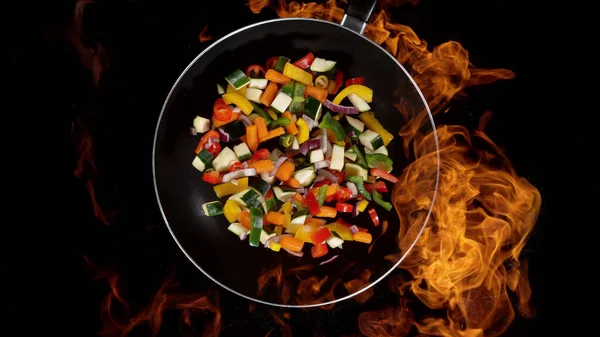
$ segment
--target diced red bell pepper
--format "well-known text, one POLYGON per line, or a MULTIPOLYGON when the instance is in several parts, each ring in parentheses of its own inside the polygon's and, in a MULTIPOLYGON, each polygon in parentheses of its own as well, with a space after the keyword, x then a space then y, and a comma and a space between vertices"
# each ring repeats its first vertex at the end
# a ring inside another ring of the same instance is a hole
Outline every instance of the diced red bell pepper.
POLYGON ((352 193, 350 189, 346 187, 344 187, 339 190, 336 195, 336 200, 343 203, 344 202, 350 199, 352 195, 352 193))
POLYGON ((232 163, 229 169, 229 172, 232 172, 243 169, 243 166, 241 162, 237 161, 233 163, 232 163))
POLYGON ((340 87, 342 86, 343 82, 343 74, 341 70, 338 70, 337 74, 336 75, 335 87, 334 87, 332 92, 329 94, 337 94, 340 87))
POLYGON ((323 242, 331 237, 331 233, 327 227, 323 227, 312 234, 311 235, 311 241, 316 245, 323 243, 323 242))
POLYGON ((270 157, 270 153, 268 149, 262 148, 264 149, 258 149, 252 157, 253 160, 262 160, 266 159, 270 157))
POLYGON ((336 203, 336 210, 339 212, 349 213, 353 211, 353 205, 346 203, 345 203, 340 202, 336 203))
POLYGON ((395 176, 383 170, 376 168, 371 168, 370 170, 370 174, 373 176, 382 178, 391 182, 394 183, 398 182, 398 178, 395 176))
POLYGON ((266 69, 273 69, 276 62, 277 62, 278 58, 278 56, 274 56, 270 58, 269 58, 266 63, 266 69))
POLYGON ((212 184, 216 184, 220 182, 221 182, 221 177, 219 172, 214 170, 209 170, 211 171, 206 170, 208 171, 205 171, 202 177, 202 180, 208 183, 212 184))
POLYGON ((313 215, 320 213, 320 207, 316 198, 314 194, 310 193, 307 193, 305 197, 310 213, 313 215))
POLYGON ((300 59, 293 63, 293 65, 299 68, 304 70, 309 67, 310 67, 313 62, 315 58, 315 56, 311 53, 313 52, 309 52, 308 54, 300 59))
POLYGON ((323 243, 321 243, 311 247, 311 254, 313 258, 318 258, 323 256, 327 254, 328 253, 328 249, 327 244, 323 243))
POLYGON ((354 84, 364 85, 364 78, 362 77, 358 77, 356 78, 351 78, 347 80, 346 79, 345 85, 347 86, 356 85, 354 84))
POLYGON ((208 151, 215 157, 220 153, 221 149, 221 147, 220 142, 216 142, 209 145, 207 144, 206 143, 205 147, 207 150, 208 151))
POLYGON ((195 150, 195 154, 199 154, 202 149, 205 148, 205 144, 207 143, 209 138, 213 138, 220 139, 220 137, 219 133, 215 130, 212 129, 202 136, 195 150))
POLYGON ((325 178, 324 179, 314 183, 312 187, 313 188, 318 188, 324 185, 330 185, 330 183, 329 179, 325 178))
POLYGON ((380 221, 377 213, 375 209, 376 208, 372 208, 368 210, 369 216, 370 216, 372 221, 374 225, 374 226, 378 226, 380 223, 380 221))
POLYGON ((337 171, 334 170, 330 171, 336 178, 339 181, 337 182, 342 182, 346 179, 345 172, 341 171, 337 171))
POLYGON ((364 184, 364 185, 366 189, 369 193, 372 193, 373 188, 374 189, 378 192, 382 193, 384 192, 388 192, 388 190, 386 184, 382 181, 377 181, 376 183, 372 184, 364 184))
POLYGON ((245 75, 252 78, 264 77, 264 76, 266 72, 264 68, 260 65, 256 64, 254 64, 247 67, 245 75))

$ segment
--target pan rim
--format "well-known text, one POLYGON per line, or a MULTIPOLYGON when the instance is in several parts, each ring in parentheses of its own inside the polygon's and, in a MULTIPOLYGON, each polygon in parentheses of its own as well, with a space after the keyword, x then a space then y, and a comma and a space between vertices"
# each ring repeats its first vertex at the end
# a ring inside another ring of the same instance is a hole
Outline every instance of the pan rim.
POLYGON ((349 299, 363 292, 372 287, 388 276, 406 257, 410 253, 417 241, 421 236, 430 219, 437 195, 440 175, 440 163, 439 144, 436 126, 431 112, 427 102, 421 90, 412 77, 399 61, 382 47, 363 35, 341 25, 333 22, 311 18, 279 18, 259 22, 245 26, 230 33, 224 36, 207 47, 195 57, 181 73, 171 88, 165 100, 158 118, 154 135, 152 153, 152 176, 155 194, 159 209, 163 219, 172 237, 179 248, 192 264, 211 280, 223 288, 237 295, 249 300, 259 303, 272 306, 284 308, 310 308, 326 306, 349 299), (375 46, 391 58, 406 75, 417 91, 427 112, 430 122, 433 127, 433 132, 436 148, 437 169, 436 173, 435 186, 430 209, 429 209, 423 224, 416 238, 408 248, 401 258, 386 272, 366 286, 353 293, 347 295, 333 300, 321 303, 305 304, 287 304, 275 303, 262 300, 246 295, 231 288, 222 283, 203 270, 201 266, 191 257, 181 244, 175 235, 170 225, 161 203, 157 185, 155 159, 157 139, 159 130, 163 115, 174 91, 178 87, 179 83, 193 65, 207 52, 212 48, 230 37, 238 33, 251 28, 280 21, 308 21, 317 22, 321 24, 329 24, 348 31, 361 37, 375 46))

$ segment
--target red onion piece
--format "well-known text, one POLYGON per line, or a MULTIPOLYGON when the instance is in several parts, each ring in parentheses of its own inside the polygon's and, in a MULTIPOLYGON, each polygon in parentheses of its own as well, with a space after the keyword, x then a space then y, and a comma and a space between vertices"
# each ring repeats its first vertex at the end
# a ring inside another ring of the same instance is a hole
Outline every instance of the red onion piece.
POLYGON ((243 233, 239 236, 239 237, 241 241, 245 240, 248 235, 249 232, 245 232, 243 233))
POLYGON ((256 169, 254 168, 246 168, 248 169, 237 170, 239 171, 230 172, 222 176, 222 182, 225 183, 235 179, 238 179, 243 177, 256 176, 257 174, 256 169))
POLYGON ((243 122, 245 126, 251 125, 252 124, 248 117, 244 114, 242 114, 244 113, 240 114, 239 119, 243 122))
POLYGON ((319 136, 314 138, 310 139, 302 144, 300 147, 299 151, 304 155, 305 155, 310 151, 320 147, 321 145, 321 139, 320 141, 321 136, 319 136))
POLYGON ((329 165, 329 164, 326 160, 322 160, 314 163, 314 168, 318 170, 319 169, 327 168, 329 165))
POLYGON ((323 176, 328 179, 329 179, 332 184, 334 183, 338 183, 338 180, 335 175, 331 172, 325 169, 320 169, 317 171, 317 175, 323 176))
POLYGON ((344 106, 336 104, 334 104, 330 101, 327 98, 323 103, 323 105, 333 112, 335 112, 343 114, 349 114, 354 115, 359 113, 357 109, 354 107, 344 106))
POLYGON ((354 203, 353 208, 352 216, 355 217, 359 215, 358 205, 360 204, 360 201, 358 201, 354 203))
POLYGON ((196 136, 197 134, 196 129, 194 127, 190 127, 190 135, 196 136))
POLYGON ((287 157, 283 156, 280 156, 276 161, 274 165, 274 169, 269 174, 271 177, 275 175, 279 167, 286 161, 287 157))
POLYGON ((359 195, 358 194, 358 190, 356 185, 352 182, 348 181, 346 184, 346 185, 350 190, 351 191, 353 196, 359 195))
POLYGON ((296 114, 292 114, 292 118, 294 123, 298 122, 297 121, 297 115, 296 114))
POLYGON ((297 187, 296 192, 302 195, 304 195, 306 191, 306 189, 304 188, 298 188, 297 187))
POLYGON ((327 260, 320 263, 319 265, 323 265, 331 262, 338 258, 339 255, 334 255, 334 256, 327 260))
POLYGON ((357 136, 354 130, 347 133, 349 134, 346 134, 350 137, 355 137, 357 136))
POLYGON ((242 164, 242 167, 245 169, 247 169, 249 164, 248 165, 248 161, 244 161, 242 164))
POLYGON ((303 114, 302 118, 306 123, 308 127, 309 131, 313 129, 313 128, 317 126, 317 125, 316 121, 309 117, 310 116, 304 115, 303 114))
POLYGON ((355 234, 359 232, 359 230, 357 226, 356 225, 352 225, 349 229, 353 234, 355 234))
POLYGON ((225 142, 229 142, 230 137, 228 133, 226 132, 221 128, 218 129, 218 130, 220 137, 220 141, 225 142))
POLYGON ((302 252, 295 252, 284 248, 282 248, 290 254, 298 257, 301 257, 305 254, 302 252))

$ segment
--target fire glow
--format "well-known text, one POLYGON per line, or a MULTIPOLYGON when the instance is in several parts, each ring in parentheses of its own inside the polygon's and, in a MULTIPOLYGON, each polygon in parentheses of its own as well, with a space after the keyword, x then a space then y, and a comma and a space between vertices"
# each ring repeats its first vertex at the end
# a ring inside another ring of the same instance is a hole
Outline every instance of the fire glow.
MULTIPOLYGON (((398 296, 397 306, 361 313, 358 317, 359 332, 367 336, 407 336, 415 329, 422 335, 449 336, 497 336, 503 333, 515 318, 515 309, 526 318, 535 314, 529 303, 531 293, 527 273, 527 264, 520 262, 519 257, 536 222, 541 204, 540 192, 516 173, 509 160, 483 130, 491 114, 484 114, 478 130, 471 131, 460 125, 440 125, 437 130, 440 151, 436 150, 433 133, 421 133, 421 125, 429 119, 424 111, 418 116, 404 116, 406 122, 400 130, 395 130, 402 139, 406 153, 412 153, 414 157, 404 170, 392 193, 394 206, 400 218, 399 248, 405 252, 418 236, 428 210, 432 208, 431 219, 409 254, 398 267, 408 273, 409 278, 389 278, 389 289, 398 296), (438 163, 441 169, 436 199, 432 207, 433 191, 438 163), (419 305, 441 314, 424 316, 417 313, 419 305), (516 295, 517 301, 511 300, 511 293, 516 295)), ((444 43, 431 49, 410 27, 392 22, 384 8, 406 1, 381 1, 383 10, 373 16, 364 34, 395 56, 409 71, 424 95, 433 114, 446 111, 452 98, 463 94, 466 88, 514 78, 515 74, 506 69, 480 69, 470 63, 468 53, 461 44, 452 41, 444 43)), ((126 335, 138 326, 149 326, 154 335, 159 331, 165 310, 180 310, 185 325, 191 326, 190 313, 196 310, 213 313, 215 319, 205 331, 206 336, 218 335, 221 327, 218 303, 206 296, 177 293, 175 281, 167 280, 146 309, 130 313, 127 303, 119 290, 119 276, 93 267, 99 277, 106 278, 112 290, 103 303, 104 335, 126 335), (123 309, 125 318, 116 319, 112 312, 117 305, 123 309)), ((277 287, 283 303, 293 302, 308 304, 334 299, 333 289, 341 285, 351 292, 369 283, 371 274, 367 269, 356 280, 335 283, 326 289, 321 286, 328 281, 312 277, 305 278, 294 293, 285 282, 285 272, 304 273, 310 274, 310 267, 286 271, 280 266, 264 273, 258 280, 259 292, 269 283, 277 287)), ((281 17, 307 17, 340 22, 345 11, 333 0, 320 4, 262 0, 249 0, 248 7, 256 15, 268 6, 281 17)), ((87 161, 95 174, 90 135, 81 133, 77 176, 82 176, 83 163, 87 161)), ((98 63, 101 45, 93 56, 84 47, 77 50, 94 75, 95 85, 102 71, 98 63)), ((93 181, 88 181, 88 188, 97 217, 106 223, 106 219, 94 198, 93 181)), ((75 30, 80 26, 83 7, 92 1, 80 1, 76 9, 75 30)), ((372 288, 352 298, 361 303, 367 302, 374 293, 372 288)), ((291 336, 291 331, 285 322, 286 318, 272 314, 277 324, 291 336)), ((211 39, 205 27, 198 35, 201 42, 211 39)), ((401 100, 397 106, 400 114, 407 114, 401 100)), ((73 42, 75 46, 81 37, 74 35, 73 42)), ((398 261, 398 256, 388 256, 391 261, 398 261)))

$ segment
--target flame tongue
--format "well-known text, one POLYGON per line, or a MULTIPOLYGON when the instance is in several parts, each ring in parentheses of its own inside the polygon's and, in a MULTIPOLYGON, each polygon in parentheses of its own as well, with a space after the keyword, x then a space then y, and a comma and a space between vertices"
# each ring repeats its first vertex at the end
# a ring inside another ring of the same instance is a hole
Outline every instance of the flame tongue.
MULTIPOLYGON (((531 293, 527 277, 527 265, 519 263, 519 256, 537 219, 541 203, 539 191, 516 173, 506 156, 482 131, 492 115, 485 113, 479 129, 471 134, 463 126, 445 126, 437 128, 440 151, 436 150, 434 134, 419 131, 429 122, 426 111, 414 109, 409 100, 401 97, 397 107, 407 122, 398 133, 404 142, 405 152, 414 154, 414 161, 405 169, 393 192, 393 202, 401 221, 399 247, 406 252, 418 236, 431 207, 431 220, 400 267, 408 271, 413 278, 402 281, 392 279, 391 286, 404 296, 413 296, 430 309, 442 309, 445 314, 438 317, 415 317, 408 302, 401 300, 397 308, 363 313, 359 316, 359 328, 367 336, 406 336, 414 325, 421 334, 454 336, 497 336, 509 326, 515 315, 508 291, 516 292, 519 299, 518 308, 525 317, 532 314, 528 304, 531 293), (438 164, 440 169, 440 177, 435 204, 433 200, 438 164)), ((408 26, 390 22, 387 12, 383 11, 373 17, 364 34, 377 43, 382 45, 408 69, 425 97, 433 114, 446 110, 451 99, 464 93, 464 88, 514 78, 514 73, 505 69, 477 69, 469 60, 469 55, 462 45, 451 40, 432 49, 408 26)), ((298 4, 280 1, 276 11, 280 17, 314 17, 336 21, 341 15, 335 2, 298 4)), ((251 0, 248 5, 257 14, 269 2, 251 0)), ((358 279, 344 284, 350 288, 365 282, 358 279)), ((398 256, 389 256, 395 262, 398 256)), ((360 297, 360 303, 369 299, 360 297)))

